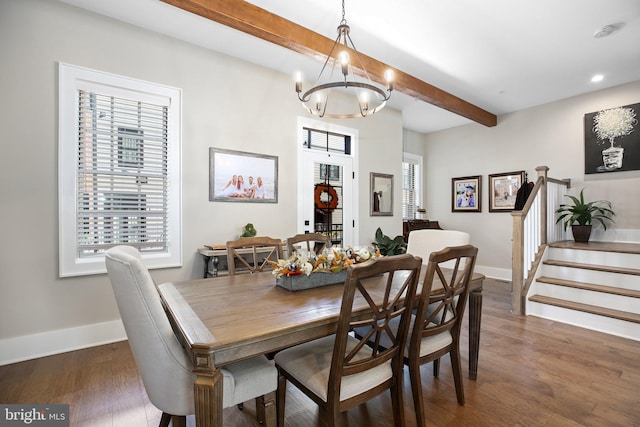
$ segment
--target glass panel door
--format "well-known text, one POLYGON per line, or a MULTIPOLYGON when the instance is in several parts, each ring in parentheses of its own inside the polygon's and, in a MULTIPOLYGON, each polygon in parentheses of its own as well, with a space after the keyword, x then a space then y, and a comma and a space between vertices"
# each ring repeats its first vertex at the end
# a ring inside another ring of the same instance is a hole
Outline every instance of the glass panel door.
POLYGON ((334 245, 345 247, 353 245, 353 183, 352 160, 347 156, 340 156, 323 153, 305 152, 303 156, 302 175, 303 195, 302 232, 316 232, 329 235, 334 245))

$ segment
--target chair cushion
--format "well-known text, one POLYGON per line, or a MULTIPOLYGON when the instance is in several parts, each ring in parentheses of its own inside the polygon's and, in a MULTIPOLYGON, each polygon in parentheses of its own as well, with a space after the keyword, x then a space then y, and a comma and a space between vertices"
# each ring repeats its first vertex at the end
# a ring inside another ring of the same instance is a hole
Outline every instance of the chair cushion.
POLYGON ((251 359, 240 361, 224 367, 222 370, 224 377, 223 390, 223 407, 226 408, 252 399, 276 390, 277 386, 277 371, 274 366, 274 362, 268 360, 265 356, 260 356, 251 359))
MULTIPOLYGON (((298 381, 303 384, 324 401, 327 399, 327 390, 335 337, 334 335, 285 349, 275 355, 275 364, 288 373, 298 381)), ((380 384, 392 377, 392 370, 390 361, 367 371, 342 378, 340 397, 341 401, 351 398, 380 384)), ((353 360, 360 360, 370 356, 370 347, 364 346, 353 360)), ((360 342, 353 337, 347 336, 347 353, 360 342)))

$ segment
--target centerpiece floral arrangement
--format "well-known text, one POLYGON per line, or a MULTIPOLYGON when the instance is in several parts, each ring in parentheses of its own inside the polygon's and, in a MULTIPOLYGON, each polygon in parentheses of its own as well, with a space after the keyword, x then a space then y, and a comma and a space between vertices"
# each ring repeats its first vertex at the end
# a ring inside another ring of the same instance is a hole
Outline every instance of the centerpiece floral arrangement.
POLYGON ((326 249, 321 253, 317 255, 312 252, 306 254, 297 252, 286 260, 281 259, 277 261, 269 261, 274 267, 273 273, 276 277, 302 275, 303 274, 308 276, 313 272, 337 273, 348 268, 350 265, 364 262, 374 257, 380 256, 379 251, 373 252, 366 248, 356 249, 350 248, 346 249, 335 247, 326 249))

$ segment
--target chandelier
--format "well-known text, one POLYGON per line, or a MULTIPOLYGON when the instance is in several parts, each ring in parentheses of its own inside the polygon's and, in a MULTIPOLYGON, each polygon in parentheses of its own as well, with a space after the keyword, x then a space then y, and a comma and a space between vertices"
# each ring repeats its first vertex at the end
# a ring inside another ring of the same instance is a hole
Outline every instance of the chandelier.
POLYGON ((353 118, 369 116, 384 108, 393 90, 393 82, 394 74, 391 68, 385 71, 384 76, 386 83, 386 92, 373 84, 366 70, 358 52, 350 36, 350 28, 345 18, 345 9, 344 0, 342 0, 342 19, 337 28, 338 35, 325 61, 314 86, 302 94, 302 77, 298 75, 295 86, 298 97, 305 109, 310 113, 319 117, 338 118, 353 118), (337 106, 330 102, 330 95, 333 88, 348 91, 355 100, 351 105, 350 110, 342 111, 337 106), (350 51, 360 69, 362 77, 354 73, 350 51), (341 73, 342 77, 333 77, 337 69, 341 73), (327 71, 328 77, 322 77, 328 67, 331 71, 327 71))

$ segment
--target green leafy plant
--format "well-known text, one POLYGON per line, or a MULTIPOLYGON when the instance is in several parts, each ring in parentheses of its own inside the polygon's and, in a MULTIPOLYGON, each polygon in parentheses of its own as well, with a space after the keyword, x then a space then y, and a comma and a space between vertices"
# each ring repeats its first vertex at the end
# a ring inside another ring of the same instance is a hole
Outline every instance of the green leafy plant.
POLYGON ((241 237, 252 237, 256 236, 257 232, 257 231, 252 223, 248 223, 243 227, 241 237))
POLYGON ((394 255, 402 254, 406 252, 406 244, 404 240, 403 236, 399 235, 392 239, 384 234, 379 227, 375 234, 375 239, 372 243, 379 251, 381 255, 387 256, 394 255))
POLYGON ((599 222, 606 231, 607 227, 607 221, 613 222, 613 217, 616 213, 613 211, 611 202, 603 200, 599 200, 590 202, 585 202, 583 194, 584 188, 579 193, 579 198, 569 195, 565 195, 572 200, 572 204, 561 204, 556 211, 557 216, 556 224, 562 221, 565 230, 572 225, 591 225, 595 221, 599 222))

